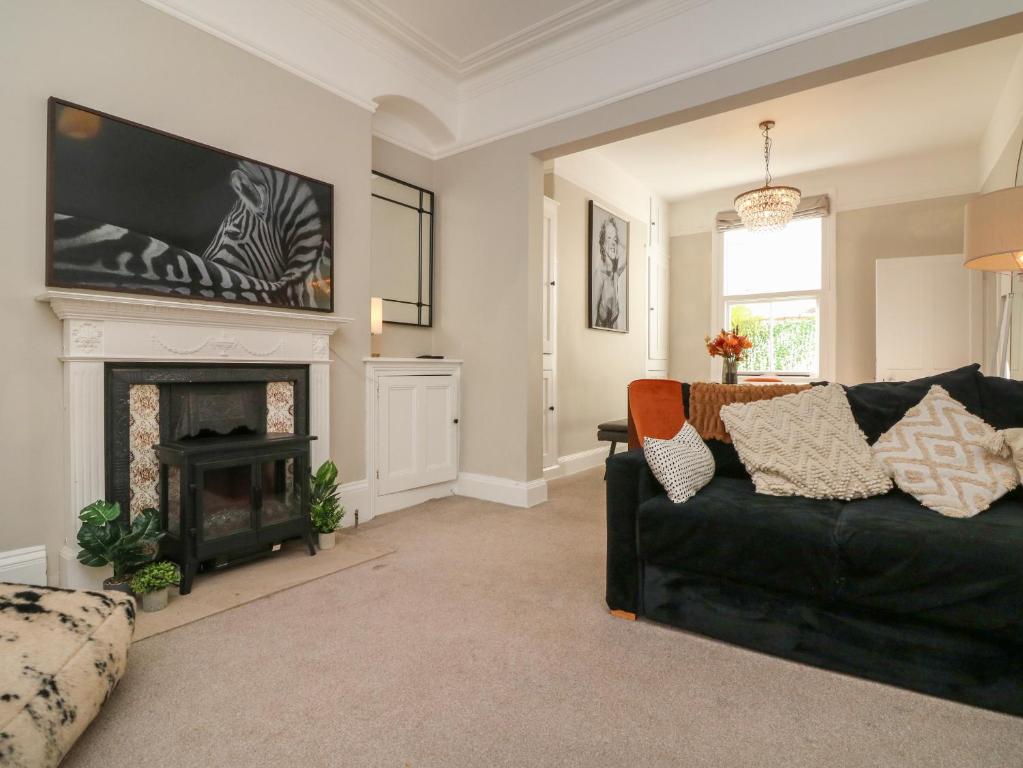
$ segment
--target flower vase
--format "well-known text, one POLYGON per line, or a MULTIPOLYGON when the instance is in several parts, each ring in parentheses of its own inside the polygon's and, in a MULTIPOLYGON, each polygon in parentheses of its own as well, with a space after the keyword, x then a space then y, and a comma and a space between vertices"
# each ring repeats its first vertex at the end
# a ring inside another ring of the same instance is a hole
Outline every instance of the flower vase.
POLYGON ((723 358, 722 377, 722 384, 738 384, 738 361, 735 359, 723 358))

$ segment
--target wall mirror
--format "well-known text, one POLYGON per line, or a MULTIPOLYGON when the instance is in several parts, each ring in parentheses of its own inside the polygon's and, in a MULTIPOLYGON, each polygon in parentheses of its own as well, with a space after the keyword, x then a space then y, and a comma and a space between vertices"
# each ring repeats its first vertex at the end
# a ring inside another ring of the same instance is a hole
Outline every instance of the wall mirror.
POLYGON ((383 298, 383 322, 430 327, 433 323, 433 260, 434 194, 428 190, 375 171, 372 176, 371 249, 371 294, 383 298))

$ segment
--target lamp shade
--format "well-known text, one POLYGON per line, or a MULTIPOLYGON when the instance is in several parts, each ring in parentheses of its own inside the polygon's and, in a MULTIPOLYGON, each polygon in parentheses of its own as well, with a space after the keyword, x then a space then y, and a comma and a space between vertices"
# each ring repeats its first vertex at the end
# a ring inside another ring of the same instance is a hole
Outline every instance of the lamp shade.
POLYGON ((381 335, 383 331, 383 310, 381 297, 371 297, 371 306, 370 329, 371 335, 381 335))
POLYGON ((1023 270, 1023 187, 1013 187, 982 195, 970 201, 965 207, 964 240, 965 264, 967 268, 989 271, 1010 271, 1023 270))

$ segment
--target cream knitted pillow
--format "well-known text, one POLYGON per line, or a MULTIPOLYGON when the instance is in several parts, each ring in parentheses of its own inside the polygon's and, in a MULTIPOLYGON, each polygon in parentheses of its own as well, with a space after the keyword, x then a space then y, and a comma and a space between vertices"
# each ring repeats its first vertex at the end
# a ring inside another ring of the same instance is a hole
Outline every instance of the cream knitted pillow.
POLYGON ((997 435, 994 429, 978 417, 970 413, 941 386, 933 385, 924 398, 874 444, 873 451, 879 462, 891 474, 899 488, 927 507, 949 517, 972 517, 1019 484, 1019 475, 1011 457, 996 454, 997 435))
POLYGON ((825 499, 843 499, 864 498, 885 493, 891 489, 891 481, 874 459, 863 434, 854 419, 843 386, 836 384, 814 387, 807 391, 756 402, 721 407, 721 416, 743 463, 753 480, 758 493, 777 496, 800 496, 825 499))

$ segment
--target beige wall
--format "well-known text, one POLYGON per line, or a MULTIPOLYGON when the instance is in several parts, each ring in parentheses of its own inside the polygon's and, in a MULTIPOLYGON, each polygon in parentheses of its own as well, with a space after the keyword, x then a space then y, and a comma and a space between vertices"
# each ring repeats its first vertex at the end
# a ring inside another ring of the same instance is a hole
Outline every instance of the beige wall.
POLYGON ((549 175, 549 196, 558 201, 557 335, 558 451, 560 456, 567 456, 597 447, 596 425, 602 421, 624 418, 626 411, 626 387, 630 381, 644 376, 646 360, 646 317, 647 265, 645 243, 647 223, 633 218, 629 223, 629 332, 624 334, 588 328, 588 204, 591 199, 618 216, 631 219, 624 211, 575 184, 555 175, 549 175))
MULTIPOLYGON (((438 209, 442 206, 441 196, 436 187, 435 162, 377 137, 372 138, 372 168, 377 171, 435 192, 435 204, 438 209)), ((424 354, 433 354, 433 329, 385 323, 383 333, 379 341, 379 351, 382 356, 413 357, 424 354)), ((435 235, 434 252, 435 268, 441 257, 440 241, 435 221, 435 235)), ((439 218, 439 210, 434 214, 439 218)), ((371 276, 373 267, 371 263, 371 276)))
MULTIPOLYGON (((970 196, 964 195, 836 212, 836 381, 850 384, 873 380, 875 373, 875 263, 877 259, 958 253, 962 251, 963 206, 970 196)), ((671 333, 670 376, 683 380, 706 379, 710 374, 710 363, 702 344, 704 336, 717 330, 710 327, 713 297, 711 286, 712 233, 704 232, 671 238, 671 333)))
POLYGON ((712 332, 711 317, 713 298, 711 288, 711 268, 712 236, 709 231, 670 238, 670 290, 669 377, 681 381, 707 380, 712 369, 703 339, 712 332))
POLYGON ((875 262, 879 259, 961 253, 963 245, 963 208, 970 195, 965 195, 839 212, 836 224, 837 251, 836 262, 837 311, 836 322, 836 379, 850 385, 875 378, 875 262))
POLYGON ((356 318, 332 339, 332 454, 346 482, 364 478, 362 359, 368 352, 370 113, 136 0, 50 0, 46 2, 5 3, 0 28, 0 59, 4 118, 0 123, 0 145, 6 147, 0 213, 5 269, 0 306, 0 358, 6 366, 0 389, 0 461, 5 499, 0 508, 0 550, 47 543, 51 579, 55 574, 65 500, 59 322, 47 306, 33 300, 44 288, 46 101, 51 94, 333 183, 335 194, 335 284, 337 313, 356 318))
POLYGON ((463 358, 461 431, 461 467, 464 472, 496 476, 520 482, 541 476, 540 416, 541 352, 540 300, 542 163, 530 154, 522 137, 514 137, 437 161, 437 182, 443 196, 438 200, 439 241, 444 247, 436 268, 437 321, 433 350, 452 358, 463 358))

